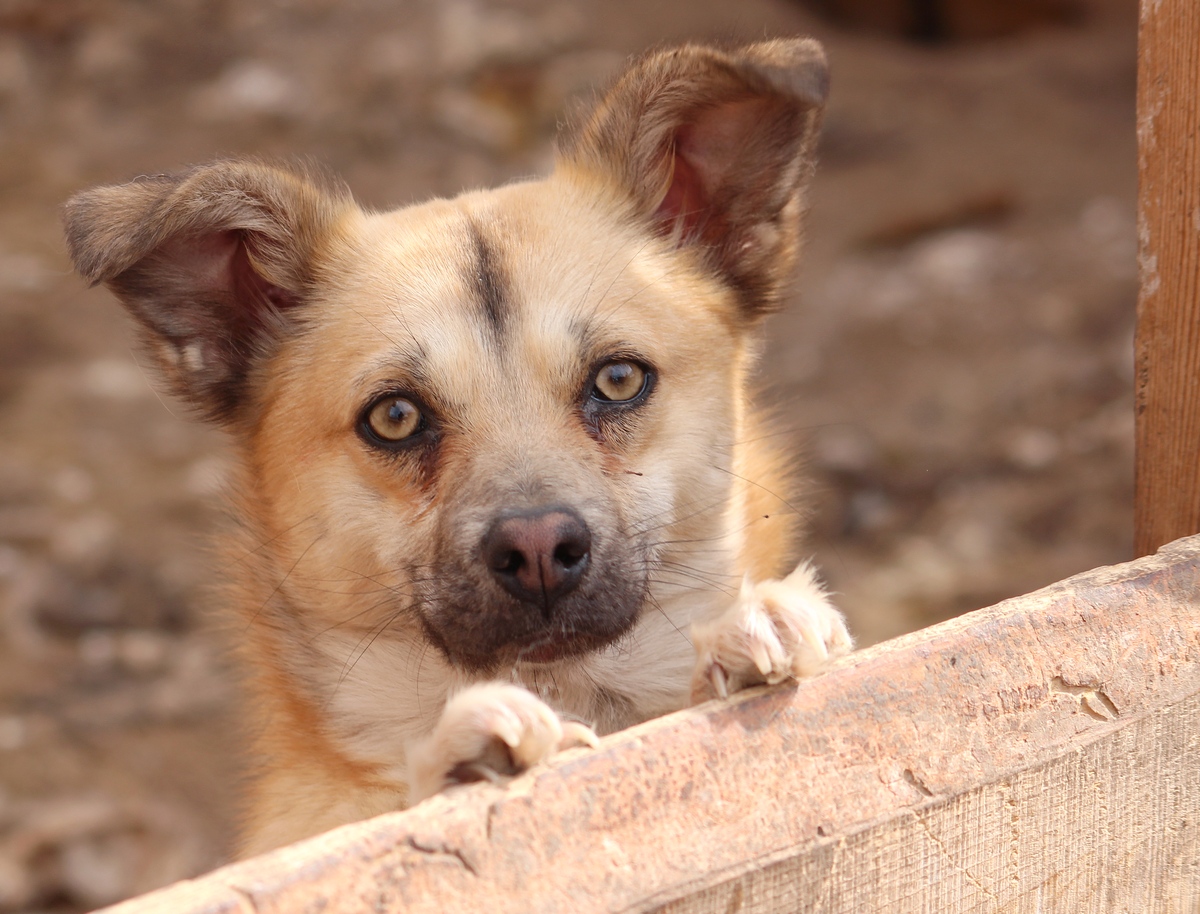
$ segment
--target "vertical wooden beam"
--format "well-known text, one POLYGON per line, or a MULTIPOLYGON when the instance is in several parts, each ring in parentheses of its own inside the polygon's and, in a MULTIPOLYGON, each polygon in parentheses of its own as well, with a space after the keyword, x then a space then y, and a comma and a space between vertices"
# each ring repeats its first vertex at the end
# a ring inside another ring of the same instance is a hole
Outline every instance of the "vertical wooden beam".
POLYGON ((1200 531, 1200 3, 1195 0, 1141 0, 1137 109, 1139 157, 1139 259, 1141 283, 1135 344, 1136 366, 1135 549, 1138 555, 1151 554, 1160 544, 1200 531))

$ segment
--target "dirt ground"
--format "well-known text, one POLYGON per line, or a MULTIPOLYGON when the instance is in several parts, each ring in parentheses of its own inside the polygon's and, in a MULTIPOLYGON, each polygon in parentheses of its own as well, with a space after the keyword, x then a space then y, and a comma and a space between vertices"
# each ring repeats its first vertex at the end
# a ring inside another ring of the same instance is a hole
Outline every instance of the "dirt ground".
POLYGON ((70 911, 99 905, 220 863, 235 815, 239 749, 230 672, 206 597, 206 583, 220 573, 204 552, 226 459, 220 435, 187 422, 154 392, 131 353, 129 329, 113 300, 71 275, 58 229, 58 206, 76 189, 237 153, 313 157, 343 174, 363 202, 381 208, 546 170, 557 118, 583 91, 607 79, 630 53, 664 41, 810 33, 826 41, 835 71, 804 265, 790 308, 771 323, 763 390, 811 480, 812 549, 863 643, 874 642, 1131 555, 1132 333, 1135 294, 1135 6, 1132 0, 1088 0, 1079 22, 992 41, 922 45, 840 29, 786 0, 611 0, 492 2, 488 0, 160 0, 0 0, 0 911, 70 911))

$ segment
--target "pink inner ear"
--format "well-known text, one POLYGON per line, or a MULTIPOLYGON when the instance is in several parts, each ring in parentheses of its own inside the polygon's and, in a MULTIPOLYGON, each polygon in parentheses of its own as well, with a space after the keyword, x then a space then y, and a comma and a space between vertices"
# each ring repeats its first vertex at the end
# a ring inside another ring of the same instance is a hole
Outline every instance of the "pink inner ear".
POLYGON ((663 225, 664 230, 670 232, 678 228, 685 239, 695 235, 706 214, 708 202, 703 184, 698 173, 681 150, 677 141, 673 156, 672 174, 669 186, 655 213, 655 219, 663 225))
POLYGON ((666 192, 656 211, 656 217, 668 232, 679 227, 685 239, 723 232, 723 222, 713 208, 728 184, 745 177, 737 173, 759 156, 753 146, 766 104, 761 99, 746 99, 714 106, 697 112, 693 118, 676 130, 671 152, 673 159, 672 176, 666 192))
POLYGON ((285 289, 271 282, 255 269, 249 256, 248 245, 252 243, 252 236, 242 231, 229 230, 175 241, 168 255, 178 270, 189 277, 194 288, 228 302, 234 313, 227 315, 232 327, 246 329, 260 329, 267 321, 269 312, 285 310, 296 303, 296 297, 285 289))
POLYGON ((267 310, 283 311, 297 304, 297 295, 266 279, 252 264, 248 247, 253 238, 245 233, 229 233, 237 236, 235 247, 229 266, 234 300, 239 307, 251 313, 260 324, 265 316, 263 312, 267 310))
POLYGON ((175 238, 163 246, 155 256, 185 278, 188 284, 205 293, 221 292, 230 290, 232 277, 231 264, 240 245, 238 234, 230 230, 201 235, 175 238))

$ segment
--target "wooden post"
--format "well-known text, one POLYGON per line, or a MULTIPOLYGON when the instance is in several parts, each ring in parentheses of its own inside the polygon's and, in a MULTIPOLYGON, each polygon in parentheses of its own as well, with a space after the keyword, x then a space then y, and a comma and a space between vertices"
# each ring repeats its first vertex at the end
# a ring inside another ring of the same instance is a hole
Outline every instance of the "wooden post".
POLYGON ((826 673, 793 686, 761 689, 681 712, 608 736, 596 751, 571 750, 502 788, 482 783, 458 788, 406 811, 355 824, 120 905, 110 914, 365 914, 400 911, 410 914, 549 914, 553 912, 651 914, 835 914, 949 912, 953 914, 1080 914, 1115 911, 1182 914, 1200 909, 1200 537, 1193 536, 1134 563, 1100 569, 851 655, 826 673))
POLYGON ((1147 555, 1163 543, 1200 531, 1200 3, 1195 0, 1141 0, 1137 113, 1139 156, 1139 259, 1141 279, 1136 339, 1135 552, 1147 555))

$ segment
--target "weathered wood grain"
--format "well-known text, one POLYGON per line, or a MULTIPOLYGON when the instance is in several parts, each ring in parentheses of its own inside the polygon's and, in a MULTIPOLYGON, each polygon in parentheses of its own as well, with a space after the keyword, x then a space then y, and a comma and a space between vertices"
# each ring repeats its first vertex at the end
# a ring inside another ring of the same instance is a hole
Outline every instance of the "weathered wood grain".
POLYGON ((1135 553, 1148 554, 1164 542, 1200 531, 1200 4, 1193 0, 1142 0, 1139 33, 1138 99, 1139 235, 1140 290, 1135 348, 1136 374, 1135 553))
POLYGON ((409 810, 361 823, 117 906, 111 914, 432 912, 667 911, 975 912, 1197 911, 1200 904, 1200 536, 1136 562, 1100 569, 853 655, 819 678, 689 710, 607 737, 598 751, 574 750, 503 788, 468 786, 409 810))

